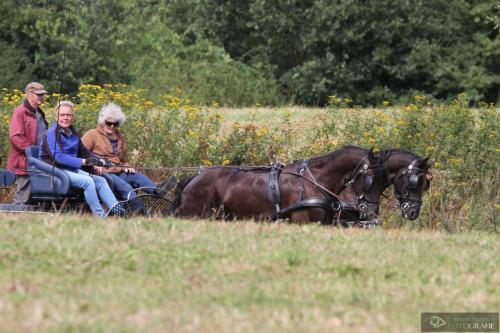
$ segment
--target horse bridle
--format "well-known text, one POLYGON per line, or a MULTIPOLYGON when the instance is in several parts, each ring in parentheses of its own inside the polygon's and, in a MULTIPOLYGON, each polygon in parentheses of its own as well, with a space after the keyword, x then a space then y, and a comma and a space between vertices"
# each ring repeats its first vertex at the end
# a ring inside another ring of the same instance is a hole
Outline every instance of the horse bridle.
POLYGON ((413 190, 417 189, 419 183, 419 179, 421 175, 426 175, 427 179, 430 180, 432 179, 432 174, 428 173, 426 169, 419 168, 414 165, 418 162, 418 159, 414 159, 408 166, 407 168, 397 174, 391 183, 395 184, 397 180, 401 177, 406 176, 408 177, 408 185, 407 190, 403 191, 403 193, 399 193, 395 185, 395 197, 399 200, 401 212, 405 213, 411 208, 420 207, 422 200, 420 199, 416 200, 411 198, 409 190, 413 190))
POLYGON ((356 209, 363 215, 367 211, 369 206, 374 206, 378 207, 381 201, 369 201, 366 196, 365 192, 371 189, 373 185, 373 176, 368 175, 368 170, 373 168, 377 168, 381 165, 379 164, 370 165, 369 162, 362 164, 367 158, 367 156, 360 161, 358 165, 354 170, 349 181, 344 184, 345 187, 351 187, 356 181, 358 177, 363 177, 363 191, 359 195, 353 190, 357 197, 357 205, 356 209))

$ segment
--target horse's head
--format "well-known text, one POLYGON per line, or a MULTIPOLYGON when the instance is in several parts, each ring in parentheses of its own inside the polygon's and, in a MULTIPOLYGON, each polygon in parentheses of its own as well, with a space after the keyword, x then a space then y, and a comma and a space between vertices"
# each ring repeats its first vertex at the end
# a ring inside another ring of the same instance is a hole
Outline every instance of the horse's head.
POLYGON ((385 153, 384 164, 388 181, 394 185, 395 195, 399 199, 400 209, 403 217, 409 220, 414 220, 418 218, 421 205, 423 192, 429 189, 432 174, 428 171, 432 166, 434 162, 428 158, 421 158, 412 153, 399 150, 392 150, 385 153))
POLYGON ((356 205, 355 209, 359 212, 361 219, 375 220, 378 216, 379 212, 380 198, 382 192, 386 186, 386 180, 384 174, 383 164, 381 158, 374 154, 372 150, 366 151, 365 149, 365 155, 361 158, 352 172, 350 179, 345 184, 346 187, 350 187, 351 192, 355 193, 356 201, 356 205))

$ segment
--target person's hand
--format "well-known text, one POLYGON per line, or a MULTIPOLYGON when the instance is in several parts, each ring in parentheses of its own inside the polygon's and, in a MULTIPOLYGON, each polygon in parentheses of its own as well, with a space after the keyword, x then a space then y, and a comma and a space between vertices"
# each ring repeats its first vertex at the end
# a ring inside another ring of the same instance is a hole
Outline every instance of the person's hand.
POLYGON ((135 173, 136 171, 134 168, 130 167, 124 167, 123 170, 125 173, 135 173))
POLYGON ((99 166, 95 166, 95 165, 93 166, 94 172, 97 175, 101 175, 103 171, 103 167, 99 166))

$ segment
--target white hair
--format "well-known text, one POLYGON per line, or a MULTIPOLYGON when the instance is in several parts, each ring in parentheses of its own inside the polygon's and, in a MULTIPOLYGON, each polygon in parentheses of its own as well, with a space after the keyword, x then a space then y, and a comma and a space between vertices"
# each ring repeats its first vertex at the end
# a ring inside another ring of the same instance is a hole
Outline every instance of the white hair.
POLYGON ((121 125, 125 122, 126 118, 125 114, 123 113, 121 109, 118 105, 113 103, 109 103, 101 108, 98 118, 98 124, 103 125, 106 121, 117 122, 121 125))
POLYGON ((58 102, 55 109, 55 110, 57 114, 61 106, 67 106, 74 110, 74 105, 71 101, 63 100, 58 102))

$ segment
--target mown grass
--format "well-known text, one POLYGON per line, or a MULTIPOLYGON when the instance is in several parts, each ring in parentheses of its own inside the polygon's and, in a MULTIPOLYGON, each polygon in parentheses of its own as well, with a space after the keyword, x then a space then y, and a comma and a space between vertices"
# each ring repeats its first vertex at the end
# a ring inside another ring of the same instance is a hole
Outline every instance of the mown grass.
POLYGON ((342 229, 313 225, 201 222, 166 219, 97 220, 89 216, 8 215, 2 213, 0 220, 0 331, 60 332, 65 331, 96 332, 358 332, 420 332, 420 313, 424 311, 498 311, 500 306, 498 255, 500 248, 497 234, 475 232, 452 234, 431 231, 342 229))

